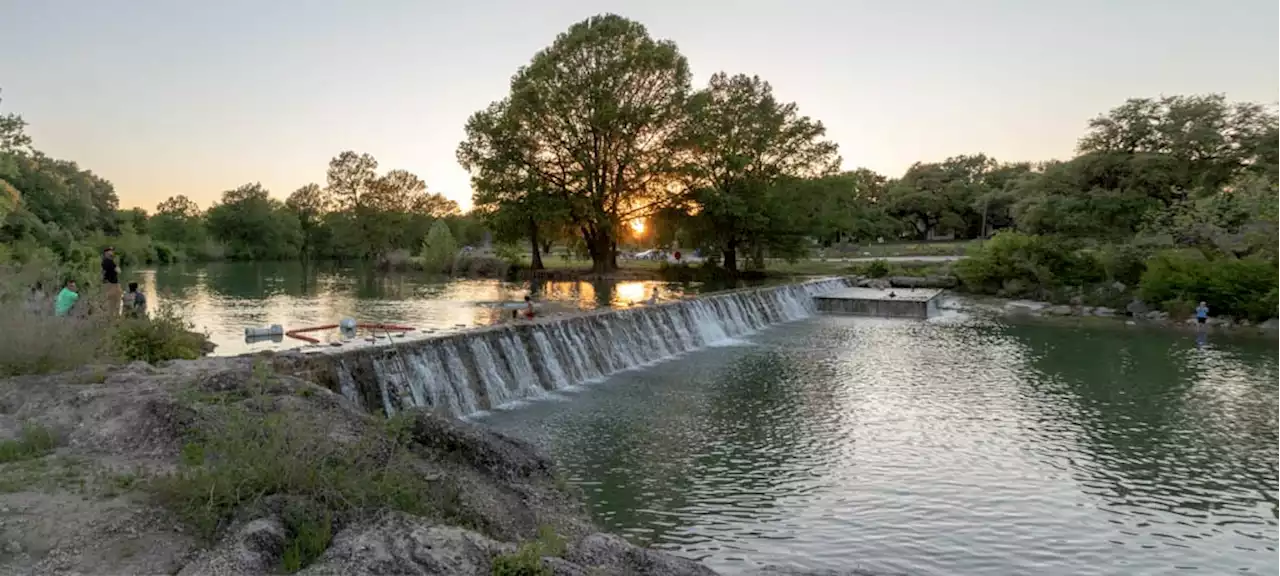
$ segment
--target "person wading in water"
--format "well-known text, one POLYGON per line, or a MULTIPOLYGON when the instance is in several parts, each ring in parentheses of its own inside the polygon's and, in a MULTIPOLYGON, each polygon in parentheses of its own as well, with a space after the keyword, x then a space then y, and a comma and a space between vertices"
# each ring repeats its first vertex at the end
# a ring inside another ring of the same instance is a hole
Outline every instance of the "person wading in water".
POLYGON ((108 315, 115 316, 119 315, 122 302, 122 293, 120 285, 118 268, 114 259, 114 251, 112 247, 104 248, 101 264, 102 270, 104 306, 108 315))

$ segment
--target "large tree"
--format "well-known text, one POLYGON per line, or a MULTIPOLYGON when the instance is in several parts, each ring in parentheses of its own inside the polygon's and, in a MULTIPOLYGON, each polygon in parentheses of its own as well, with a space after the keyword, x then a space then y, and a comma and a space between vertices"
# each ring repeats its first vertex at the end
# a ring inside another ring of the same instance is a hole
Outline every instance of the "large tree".
POLYGON ((596 272, 616 270, 616 240, 619 230, 631 220, 652 210, 667 193, 673 169, 671 141, 683 118, 683 108, 689 89, 688 64, 672 42, 652 40, 643 25, 616 15, 600 15, 575 24, 514 75, 509 98, 477 113, 468 124, 468 138, 460 145, 459 156, 475 177, 499 179, 492 172, 521 174, 532 182, 528 189, 560 198, 585 241, 596 272))
POLYGON ((270 197, 267 190, 257 183, 251 183, 222 193, 222 202, 210 208, 206 216, 209 233, 228 247, 230 257, 235 259, 258 260, 287 259, 296 257, 302 240, 301 230, 297 217, 279 201, 270 197))
POLYGON ((794 210, 812 199, 799 200, 792 195, 818 192, 813 187, 777 186, 787 178, 813 178, 835 173, 840 163, 837 145, 825 139, 825 129, 821 123, 799 114, 796 104, 778 102, 769 84, 758 77, 717 73, 711 79, 708 87, 694 94, 687 104, 688 119, 679 134, 680 157, 685 161, 681 168, 697 215, 714 246, 722 252, 724 268, 736 272, 738 250, 749 246, 759 255, 766 246, 794 245, 797 236, 806 234, 804 213, 794 210))
POLYGON ((493 103, 488 109, 472 116, 466 127, 468 138, 458 148, 459 163, 472 174, 473 208, 502 241, 527 240, 531 248, 531 269, 543 270, 542 241, 549 230, 563 225, 570 217, 568 197, 547 186, 522 160, 528 142, 523 139, 517 122, 510 113, 509 101, 493 103))

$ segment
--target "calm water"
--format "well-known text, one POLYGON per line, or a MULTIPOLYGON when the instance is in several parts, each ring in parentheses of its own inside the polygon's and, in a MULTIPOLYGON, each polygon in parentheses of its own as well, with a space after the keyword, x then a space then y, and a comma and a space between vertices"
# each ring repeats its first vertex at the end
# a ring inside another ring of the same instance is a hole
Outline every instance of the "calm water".
POLYGON ((572 393, 485 418, 488 423, 546 446, 584 491, 600 523, 636 541, 696 557, 729 574, 767 565, 915 574, 1277 574, 1277 358, 1275 341, 1196 341, 1194 336, 1120 329, 1083 329, 823 317, 763 331, 740 345, 703 350, 572 393))
MULTIPOLYGON (((286 329, 337 323, 343 317, 353 317, 360 321, 403 324, 417 328, 440 330, 485 325, 505 319, 509 313, 495 306, 502 303, 519 303, 530 290, 530 283, 511 283, 494 280, 449 280, 417 273, 379 273, 373 270, 327 264, 270 263, 219 263, 204 265, 178 265, 138 271, 125 271, 121 282, 137 281, 151 301, 152 310, 165 300, 174 303, 200 330, 209 333, 220 355, 299 346, 304 343, 287 337, 279 341, 245 342, 244 329, 280 324, 286 329)), ((655 287, 660 288, 661 299, 678 298, 711 288, 698 283, 683 284, 645 281, 598 280, 590 282, 539 282, 531 286, 548 313, 609 306, 624 306, 649 298, 655 287)), ((322 339, 339 339, 337 331, 312 334, 322 339)))

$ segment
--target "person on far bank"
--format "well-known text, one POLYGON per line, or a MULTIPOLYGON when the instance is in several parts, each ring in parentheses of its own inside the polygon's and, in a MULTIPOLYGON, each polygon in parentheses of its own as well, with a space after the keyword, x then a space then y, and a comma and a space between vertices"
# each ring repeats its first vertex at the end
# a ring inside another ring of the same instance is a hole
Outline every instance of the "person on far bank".
POLYGON ((117 265, 114 259, 114 251, 112 247, 107 247, 103 252, 101 265, 102 269, 103 291, 107 314, 114 316, 119 315, 122 301, 122 292, 119 283, 119 273, 117 265))
POLYGON ((64 288, 56 295, 54 308, 55 316, 64 317, 68 315, 75 305, 79 297, 75 281, 68 279, 65 284, 64 288))
POLYGON ((1209 308, 1205 302, 1201 301, 1195 310, 1196 318, 1198 325, 1202 328, 1207 323, 1209 312, 1209 308))
POLYGON ((137 282, 130 282, 128 285, 128 290, 123 297, 123 308, 124 314, 130 317, 146 317, 147 301, 144 293, 139 291, 137 282))

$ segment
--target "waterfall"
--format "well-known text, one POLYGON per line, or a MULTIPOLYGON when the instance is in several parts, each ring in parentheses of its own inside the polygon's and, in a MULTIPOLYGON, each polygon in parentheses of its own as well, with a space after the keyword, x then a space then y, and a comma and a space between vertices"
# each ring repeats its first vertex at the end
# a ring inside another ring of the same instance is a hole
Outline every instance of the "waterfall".
POLYGON ((330 387, 371 410, 392 414, 406 407, 426 407, 460 417, 600 379, 619 371, 639 367, 747 334, 770 325, 809 317, 815 310, 811 296, 847 286, 843 279, 826 279, 797 284, 715 293, 692 299, 628 309, 597 311, 521 324, 512 324, 347 350, 336 350, 314 355, 330 358, 326 365, 330 387))

